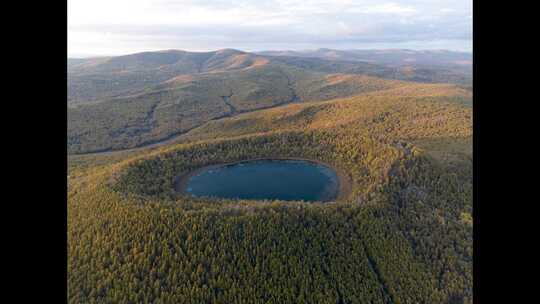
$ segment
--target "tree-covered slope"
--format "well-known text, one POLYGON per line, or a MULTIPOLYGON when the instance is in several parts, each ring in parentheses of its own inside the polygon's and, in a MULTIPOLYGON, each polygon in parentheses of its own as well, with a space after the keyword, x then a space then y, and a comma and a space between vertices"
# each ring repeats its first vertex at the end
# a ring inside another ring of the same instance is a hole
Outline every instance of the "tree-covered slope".
MULTIPOLYGON (((410 66, 392 66, 355 60, 330 60, 318 58, 282 56, 266 56, 229 49, 208 52, 190 52, 175 50, 139 53, 122 56, 68 60, 68 153, 84 153, 132 148, 161 141, 190 130, 212 120, 289 103, 324 100, 383 91, 388 95, 411 95, 426 94, 416 91, 429 90, 442 86, 433 82, 458 84, 466 88, 471 87, 468 81, 439 73, 438 68, 410 66)), ((457 91, 460 87, 451 87, 457 91)))
POLYGON ((470 96, 470 92, 450 84, 430 84, 383 79, 364 75, 317 73, 281 65, 268 64, 239 71, 215 73, 188 77, 176 77, 155 87, 147 92, 129 96, 120 97, 93 104, 85 104, 68 108, 68 149, 70 153, 82 153, 131 148, 163 140, 188 131, 209 121, 224 117, 290 103, 324 100, 361 94, 376 94, 388 96, 428 96, 443 95, 470 96))
POLYGON ((74 155, 69 158, 68 196, 68 297, 70 303, 423 303, 472 303, 472 167, 470 143, 472 132, 470 96, 463 96, 451 90, 423 89, 424 95, 392 96, 379 93, 328 101, 293 104, 212 121, 183 135, 179 143, 155 148, 101 155, 74 155), (180 175, 202 166, 228 161, 274 156, 301 157, 324 161, 345 172, 352 182, 352 195, 336 203, 318 203, 200 199, 178 195, 173 190, 174 181, 180 175))
MULTIPOLYGON (((383 78, 434 83, 450 83, 468 86, 472 85, 472 72, 469 65, 454 64, 448 67, 448 58, 441 66, 430 62, 442 61, 437 59, 439 54, 415 54, 414 58, 423 64, 412 63, 395 65, 392 60, 384 60, 392 57, 376 53, 360 55, 367 56, 365 60, 359 60, 357 53, 344 51, 336 58, 321 56, 314 58, 297 54, 293 56, 269 56, 228 49, 208 52, 190 52, 178 50, 170 50, 154 52, 146 52, 114 57, 103 57, 68 60, 68 103, 73 105, 99 101, 111 98, 139 93, 176 77, 185 77, 224 72, 240 71, 269 64, 305 70, 311 72, 357 74, 383 78)), ((403 60, 403 54, 397 54, 398 60, 403 60)), ((467 60, 459 60, 452 57, 454 62, 462 62, 467 60)))
POLYGON ((71 64, 68 64, 68 103, 73 104, 79 104, 124 95, 135 94, 160 83, 181 75, 193 75, 197 74, 239 70, 265 64, 267 60, 259 56, 231 49, 225 49, 212 52, 189 52, 177 50, 172 50, 156 52, 145 52, 122 56, 71 60, 71 64))

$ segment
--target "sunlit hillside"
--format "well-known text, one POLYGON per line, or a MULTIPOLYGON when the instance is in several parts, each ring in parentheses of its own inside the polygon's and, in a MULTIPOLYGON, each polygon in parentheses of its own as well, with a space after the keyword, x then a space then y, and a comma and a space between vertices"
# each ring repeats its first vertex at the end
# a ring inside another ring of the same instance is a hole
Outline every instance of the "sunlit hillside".
MULTIPOLYGON (((305 82, 314 84, 302 93, 296 88, 301 101, 208 121, 163 145, 126 151, 70 156, 68 184, 68 294, 70 303, 202 303, 472 303, 472 97, 470 91, 448 84, 421 84, 339 74, 305 82), (178 176, 207 165, 255 158, 278 157, 299 157, 323 161, 344 172, 351 181, 352 189, 350 196, 331 203, 269 201, 246 201, 195 198, 175 193, 174 182, 178 176), (324 86, 355 91, 355 85, 365 90, 359 95, 337 99, 308 101, 309 92, 325 92, 324 86)), ((236 100, 235 106, 242 110, 242 102, 236 100)))
POLYGON ((431 84, 387 79, 361 74, 328 74, 282 64, 271 64, 258 57, 249 59, 246 55, 238 55, 232 59, 228 56, 227 67, 239 68, 233 71, 213 70, 209 73, 176 76, 139 93, 117 97, 97 102, 80 104, 68 109, 68 148, 71 153, 81 153, 132 148, 161 141, 186 132, 209 121, 246 112, 278 106, 283 104, 325 100, 362 94, 396 96, 471 95, 470 91, 448 84, 431 84))

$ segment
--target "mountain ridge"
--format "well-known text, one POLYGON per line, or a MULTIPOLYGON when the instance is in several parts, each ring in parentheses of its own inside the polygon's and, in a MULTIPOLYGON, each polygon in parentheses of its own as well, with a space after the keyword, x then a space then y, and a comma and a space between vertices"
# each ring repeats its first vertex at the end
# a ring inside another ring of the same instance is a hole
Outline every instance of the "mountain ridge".
POLYGON ((93 102, 101 99, 123 95, 144 90, 181 75, 194 75, 241 70, 262 65, 285 65, 314 72, 365 74, 385 78, 417 81, 424 82, 447 82, 472 86, 471 76, 467 70, 456 68, 448 69, 409 65, 396 67, 391 65, 355 60, 351 57, 338 60, 331 60, 306 56, 299 57, 291 56, 265 56, 233 49, 222 49, 217 51, 203 52, 191 52, 180 50, 166 50, 154 52, 143 52, 120 56, 68 60, 68 101, 69 105, 88 102, 93 102))

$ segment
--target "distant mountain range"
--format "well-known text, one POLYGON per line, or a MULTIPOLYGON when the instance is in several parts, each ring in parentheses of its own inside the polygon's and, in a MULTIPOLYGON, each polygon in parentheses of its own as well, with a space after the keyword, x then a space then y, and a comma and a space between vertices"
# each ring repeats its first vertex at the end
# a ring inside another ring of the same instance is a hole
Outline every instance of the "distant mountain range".
POLYGON ((436 66, 453 67, 472 67, 472 53, 443 50, 417 50, 399 49, 377 50, 337 50, 322 48, 316 50, 294 51, 266 51, 258 52, 259 55, 276 56, 288 56, 314 58, 319 58, 327 60, 361 61, 394 66, 419 65, 435 67, 436 66))

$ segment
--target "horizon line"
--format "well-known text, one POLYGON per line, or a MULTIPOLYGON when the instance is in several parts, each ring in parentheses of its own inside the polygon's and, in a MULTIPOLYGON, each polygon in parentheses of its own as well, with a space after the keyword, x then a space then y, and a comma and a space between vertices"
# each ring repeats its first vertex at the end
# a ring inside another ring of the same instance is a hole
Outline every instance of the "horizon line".
POLYGON ((278 52, 302 52, 323 50, 340 51, 355 51, 359 50, 374 51, 397 51, 395 50, 420 52, 423 51, 444 51, 458 53, 465 53, 472 54, 474 51, 457 50, 441 48, 424 49, 406 48, 331 48, 319 47, 321 48, 313 48, 297 50, 285 49, 267 49, 259 51, 253 51, 234 48, 222 48, 211 50, 197 50, 175 49, 166 49, 148 50, 118 54, 87 54, 75 53, 67 56, 68 59, 81 59, 94 58, 113 57, 126 56, 143 53, 175 51, 181 51, 195 53, 215 52, 225 50, 232 50, 249 53, 278 52))

